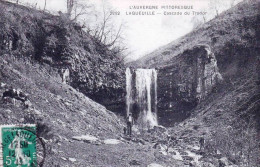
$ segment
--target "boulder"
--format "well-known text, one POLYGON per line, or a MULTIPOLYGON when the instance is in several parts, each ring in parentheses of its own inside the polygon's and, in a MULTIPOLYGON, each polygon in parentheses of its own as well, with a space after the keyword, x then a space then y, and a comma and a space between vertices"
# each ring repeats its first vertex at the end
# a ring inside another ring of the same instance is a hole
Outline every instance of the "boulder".
POLYGON ((132 166, 138 166, 142 164, 140 162, 136 160, 133 160, 128 163, 132 166))
POLYGON ((104 144, 112 144, 113 145, 121 143, 121 141, 116 139, 106 139, 105 141, 104 139, 104 144))
POLYGON ((156 163, 152 163, 147 166, 148 167, 165 167, 161 165, 156 163))
POLYGON ((84 135, 80 136, 73 136, 72 139, 75 140, 82 141, 90 143, 94 143, 94 142, 98 141, 98 138, 95 137, 91 135, 84 135))
POLYGON ((219 167, 224 167, 229 165, 229 160, 225 157, 223 157, 219 159, 219 167))
POLYGON ((76 159, 74 158, 69 158, 68 157, 69 161, 74 162, 76 162, 76 159))

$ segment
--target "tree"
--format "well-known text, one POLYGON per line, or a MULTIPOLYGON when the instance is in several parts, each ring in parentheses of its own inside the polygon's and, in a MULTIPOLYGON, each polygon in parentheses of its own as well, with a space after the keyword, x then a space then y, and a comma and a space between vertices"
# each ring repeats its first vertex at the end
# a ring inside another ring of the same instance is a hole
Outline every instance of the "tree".
MULTIPOLYGON (((88 32, 92 33, 93 36, 100 42, 104 44, 108 47, 112 49, 112 48, 118 41, 122 40, 122 34, 123 24, 119 25, 119 26, 116 31, 112 20, 112 16, 110 12, 111 10, 107 8, 104 1, 103 2, 103 9, 102 13, 98 13, 95 11, 89 9, 93 6, 86 3, 80 2, 80 0, 67 0, 67 15, 70 19, 72 21, 78 21, 79 17, 84 15, 88 15, 90 18, 94 11, 95 15, 97 24, 93 27, 91 29, 89 25, 88 28, 88 32), (99 17, 101 14, 101 18, 99 17)), ((118 45, 116 49, 113 50, 121 51, 125 50, 125 47, 120 47, 119 49, 118 45)))
POLYGON ((46 1, 48 0, 45 0, 44 7, 44 12, 46 8, 46 1))
POLYGON ((74 2, 74 6, 72 9, 71 17, 70 15, 72 21, 78 21, 79 18, 86 15, 90 16, 93 12, 94 11, 90 10, 93 6, 86 3, 81 2, 77 1, 74 2))
POLYGON ((123 44, 122 43, 123 39, 123 29, 125 28, 125 24, 123 23, 122 23, 116 28, 113 18, 110 12, 112 10, 106 7, 103 0, 103 9, 102 14, 99 14, 103 17, 101 18, 97 18, 99 21, 93 29, 89 31, 93 33, 91 34, 100 42, 104 44, 109 48, 116 50, 118 53, 126 50, 127 49, 125 46, 115 45, 119 43, 123 44))
POLYGON ((235 0, 231 0, 230 3, 231 7, 234 7, 235 3, 235 0))
POLYGON ((213 15, 217 16, 224 10, 228 9, 234 6, 235 4, 235 0, 224 0, 226 1, 220 0, 210 0, 209 3, 210 11, 216 14, 213 15))
POLYGON ((67 12, 68 16, 71 16, 71 13, 74 6, 74 4, 76 0, 67 0, 67 12))
POLYGON ((204 23, 206 22, 205 18, 206 20, 205 16, 200 17, 202 16, 193 16, 192 20, 191 21, 193 24, 193 29, 195 29, 199 27, 204 23))
POLYGON ((89 15, 91 11, 89 10, 92 6, 93 5, 89 5, 85 2, 87 1, 82 1, 82 2, 79 0, 67 0, 67 16, 73 23, 73 21, 77 21, 79 17, 85 15, 89 15))
MULTIPOLYGON (((106 5, 104 0, 103 5, 102 12, 98 12, 92 7, 94 6, 85 2, 87 1, 73 0, 67 0, 67 13, 66 17, 68 17, 69 22, 82 22, 83 19, 86 19, 86 14, 88 19, 93 17, 96 19, 93 21, 88 21, 87 32, 91 34, 95 39, 97 41, 105 46, 116 54, 123 54, 121 53, 127 54, 126 51, 127 49, 123 43, 123 28, 124 30, 126 24, 122 23, 117 26, 115 26, 115 20, 113 20, 113 15, 111 15, 111 9, 107 7, 107 3, 106 5)), ((82 28, 86 26, 86 22, 83 22, 82 28)))

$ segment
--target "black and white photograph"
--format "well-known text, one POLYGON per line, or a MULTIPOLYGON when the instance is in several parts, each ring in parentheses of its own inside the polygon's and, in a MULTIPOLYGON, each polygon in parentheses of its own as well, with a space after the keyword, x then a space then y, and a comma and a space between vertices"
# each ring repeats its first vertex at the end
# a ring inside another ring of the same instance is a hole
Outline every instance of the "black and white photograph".
POLYGON ((259 167, 260 161, 260 0, 254 0, 0 0, 0 167, 259 167))

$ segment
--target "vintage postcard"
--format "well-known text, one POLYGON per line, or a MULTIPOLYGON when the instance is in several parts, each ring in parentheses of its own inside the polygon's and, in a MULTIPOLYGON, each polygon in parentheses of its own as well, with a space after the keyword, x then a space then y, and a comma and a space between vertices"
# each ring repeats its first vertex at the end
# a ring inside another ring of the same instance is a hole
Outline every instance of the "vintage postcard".
POLYGON ((144 167, 257 167, 260 163, 260 79, 260 70, 259 39, 260 31, 259 0, 0 0, 0 163, 0 167, 129 167, 133 166, 144 167))

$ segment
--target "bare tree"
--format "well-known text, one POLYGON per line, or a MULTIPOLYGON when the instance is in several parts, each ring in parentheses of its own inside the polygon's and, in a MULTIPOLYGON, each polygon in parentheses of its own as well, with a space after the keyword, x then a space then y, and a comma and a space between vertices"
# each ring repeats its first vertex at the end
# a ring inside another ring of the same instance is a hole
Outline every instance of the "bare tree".
POLYGON ((89 15, 91 11, 89 10, 92 6, 93 5, 89 5, 85 2, 87 1, 82 1, 82 2, 79 0, 67 0, 67 17, 70 18, 71 21, 77 21, 79 17, 85 15, 89 15))
POLYGON ((235 0, 231 0, 230 4, 232 8, 233 6, 234 8, 235 2, 235 0))
POLYGON ((80 18, 79 17, 87 15, 91 15, 92 12, 94 12, 89 9, 93 7, 93 6, 86 3, 79 3, 77 0, 76 2, 75 0, 74 5, 72 9, 71 15, 70 16, 72 21, 76 21, 80 18))
POLYGON ((204 23, 206 23, 207 20, 205 15, 202 16, 203 18, 204 23))
POLYGON ((226 0, 224 1, 220 0, 211 0, 209 1, 209 5, 211 12, 213 12, 215 16, 218 16, 223 9, 225 10, 234 6, 235 4, 235 0, 226 0))
POLYGON ((71 13, 74 6, 76 0, 67 0, 67 12, 68 16, 71 16, 71 13))
MULTIPOLYGON (((112 50, 115 54, 123 54, 121 53, 127 54, 126 52, 127 48, 123 44, 123 29, 125 28, 125 24, 122 23, 117 26, 115 26, 115 20, 113 20, 113 15, 111 15, 111 9, 106 6, 108 5, 105 5, 105 1, 103 1, 103 5, 102 12, 98 12, 94 10, 93 5, 87 3, 83 1, 77 0, 67 0, 67 13, 66 17, 69 17, 70 22, 82 22, 83 19, 85 19, 87 14, 88 18, 93 17, 97 19, 96 20, 92 22, 96 25, 93 26, 89 20, 88 25, 87 32, 94 36, 95 39, 99 42, 103 44, 108 48, 112 50)), ((84 22, 82 26, 82 28, 86 26, 84 22)))
POLYGON ((46 8, 46 4, 47 2, 46 1, 48 0, 45 0, 44 7, 44 12, 46 8))
POLYGON ((204 23, 205 23, 205 19, 204 18, 205 16, 200 17, 202 16, 193 16, 192 20, 191 21, 193 24, 193 29, 195 29, 199 27, 204 23))
POLYGON ((117 27, 119 28, 114 28, 116 27, 113 21, 113 16, 110 12, 111 10, 106 8, 104 4, 103 3, 103 8, 101 21, 95 26, 93 30, 90 30, 95 38, 100 42, 104 44, 108 47, 112 49, 116 50, 116 52, 122 52, 126 50, 127 48, 123 46, 115 45, 117 43, 122 43, 123 38, 122 36, 124 27, 125 29, 125 25, 126 24, 122 23, 117 27))

